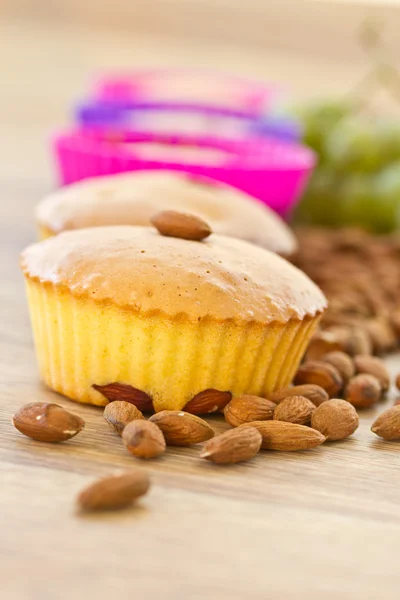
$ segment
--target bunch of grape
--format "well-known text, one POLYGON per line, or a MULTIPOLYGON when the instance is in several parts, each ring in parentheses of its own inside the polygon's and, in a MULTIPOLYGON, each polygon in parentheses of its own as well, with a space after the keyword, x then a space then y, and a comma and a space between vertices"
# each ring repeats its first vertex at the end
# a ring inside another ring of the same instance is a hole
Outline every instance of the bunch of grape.
POLYGON ((319 162, 295 216, 297 222, 330 226, 357 225, 376 232, 387 232, 400 228, 400 121, 383 119, 384 118, 359 113, 351 103, 339 102, 326 102, 307 106, 298 112, 304 128, 304 141, 318 153, 319 162))

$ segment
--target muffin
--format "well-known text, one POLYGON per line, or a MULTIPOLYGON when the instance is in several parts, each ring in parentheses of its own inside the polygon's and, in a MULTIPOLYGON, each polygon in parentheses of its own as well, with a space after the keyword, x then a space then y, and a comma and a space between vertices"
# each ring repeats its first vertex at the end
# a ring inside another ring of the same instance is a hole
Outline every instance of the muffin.
POLYGON ((167 209, 193 213, 208 222, 215 233, 244 239, 289 258, 297 249, 297 242, 291 230, 281 218, 265 205, 244 193, 224 184, 205 178, 195 178, 191 175, 183 173, 163 171, 141 171, 131 173, 97 178, 73 184, 54 193, 40 202, 36 210, 36 218, 41 239, 57 234, 65 230, 114 225, 149 225, 150 218, 156 212, 167 209))
POLYGON ((119 390, 120 394, 131 388, 153 401, 154 410, 181 409, 197 394, 209 389, 236 394, 255 394, 264 396, 290 383, 326 304, 323 294, 306 275, 279 256, 245 241, 215 234, 200 242, 161 235, 152 227, 110 226, 69 231, 30 246, 23 252, 21 262, 25 278, 38 360, 42 377, 50 388, 80 402, 102 405, 117 397, 101 393, 103 389, 119 390))

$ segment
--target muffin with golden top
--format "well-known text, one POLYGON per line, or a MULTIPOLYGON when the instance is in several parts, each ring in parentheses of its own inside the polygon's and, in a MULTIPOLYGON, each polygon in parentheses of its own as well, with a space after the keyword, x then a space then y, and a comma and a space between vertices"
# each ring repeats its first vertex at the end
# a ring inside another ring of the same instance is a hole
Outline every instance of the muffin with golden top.
POLYGON ((154 221, 162 235, 152 227, 113 226, 84 229, 67 232, 30 246, 23 252, 21 261, 26 283, 37 354, 42 377, 49 387, 77 401, 104 406, 110 400, 126 398, 143 408, 148 408, 147 399, 157 412, 164 409, 182 409, 198 394, 210 389, 235 394, 254 394, 263 396, 290 383, 326 304, 323 294, 306 275, 277 255, 245 241, 210 233, 206 225, 186 215, 160 214, 154 221))
POLYGON ((80 182, 61 189, 50 195, 39 203, 36 210, 36 218, 41 239, 57 234, 63 231, 88 227, 116 225, 130 225, 149 226, 152 214, 167 209, 192 213, 205 220, 216 233, 247 240, 286 257, 294 254, 297 249, 297 243, 293 233, 285 222, 268 207, 241 191, 210 179, 196 177, 185 173, 162 171, 141 171, 97 178, 80 182))

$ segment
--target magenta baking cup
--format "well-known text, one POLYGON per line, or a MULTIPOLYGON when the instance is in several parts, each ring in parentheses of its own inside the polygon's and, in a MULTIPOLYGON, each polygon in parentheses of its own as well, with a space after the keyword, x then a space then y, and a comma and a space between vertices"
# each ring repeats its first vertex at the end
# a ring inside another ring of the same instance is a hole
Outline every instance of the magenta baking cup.
POLYGON ((94 92, 94 99, 102 101, 117 103, 130 103, 138 106, 155 104, 164 106, 185 108, 202 107, 218 110, 222 108, 235 114, 239 113, 251 116, 262 114, 268 107, 271 101, 276 98, 278 92, 276 87, 270 87, 234 76, 209 71, 177 69, 154 69, 156 70, 140 71, 118 76, 113 75, 101 77, 95 85, 94 92))
POLYGON ((68 184, 87 178, 139 170, 169 170, 186 172, 198 177, 207 177, 233 186, 257 198, 283 216, 287 216, 301 195, 316 162, 315 154, 309 148, 296 144, 286 143, 276 139, 257 139, 233 141, 225 139, 183 135, 175 136, 133 133, 129 131, 117 132, 95 129, 84 129, 57 135, 52 142, 58 165, 61 183, 68 184))

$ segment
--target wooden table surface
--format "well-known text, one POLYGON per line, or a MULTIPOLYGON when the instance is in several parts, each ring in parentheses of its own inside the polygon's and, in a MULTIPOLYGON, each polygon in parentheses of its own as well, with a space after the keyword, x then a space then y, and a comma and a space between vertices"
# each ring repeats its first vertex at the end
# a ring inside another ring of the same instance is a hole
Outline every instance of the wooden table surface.
MULTIPOLYGON (((277 599, 340 600, 398 599, 400 586, 399 552, 400 548, 399 494, 400 474, 400 444, 380 442, 369 430, 372 419, 383 407, 362 414, 360 428, 351 439, 306 452, 287 453, 264 452, 248 463, 231 468, 217 468, 198 459, 199 448, 169 449, 162 459, 144 464, 130 457, 105 423, 99 409, 74 404, 43 388, 38 378, 21 275, 18 269, 18 252, 33 239, 32 205, 52 186, 52 173, 45 142, 46 135, 63 118, 65 108, 94 67, 145 63, 149 54, 174 64, 188 60, 179 43, 136 38, 134 47, 128 37, 49 30, 38 25, 18 27, 8 22, 0 28, 1 57, 13 56, 14 72, 9 74, 9 84, 0 96, 0 241, 0 299, 1 321, 0 346, 0 595, 3 600, 70 600, 123 598, 176 600, 191 599, 273 600, 277 599), (93 479, 132 466, 149 470, 153 483, 150 493, 133 509, 114 514, 82 516, 75 514, 74 499, 79 490, 93 479), (11 425, 11 416, 20 405, 34 401, 55 401, 85 418, 86 430, 71 441, 57 445, 35 443, 19 434, 11 425)), ((300 56, 258 56, 250 52, 237 60, 239 53, 230 53, 224 64, 240 70, 252 74, 266 70, 278 73, 280 63, 300 94, 312 79, 329 87, 332 72, 341 73, 338 85, 350 79, 351 67, 335 65, 325 73, 317 59, 306 63, 299 74, 300 56)), ((211 65, 214 54, 208 47, 202 62, 211 65)), ((191 59, 200 62, 201 51, 193 46, 191 59)), ((222 418, 212 420, 219 431, 225 427, 222 418)), ((392 357, 389 362, 394 373, 399 360, 392 357)))

